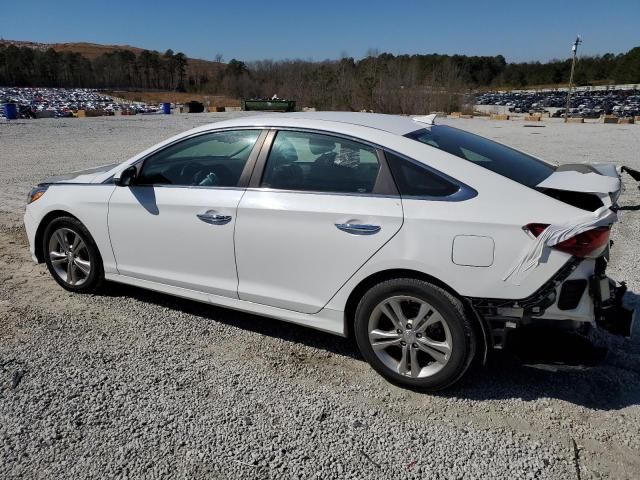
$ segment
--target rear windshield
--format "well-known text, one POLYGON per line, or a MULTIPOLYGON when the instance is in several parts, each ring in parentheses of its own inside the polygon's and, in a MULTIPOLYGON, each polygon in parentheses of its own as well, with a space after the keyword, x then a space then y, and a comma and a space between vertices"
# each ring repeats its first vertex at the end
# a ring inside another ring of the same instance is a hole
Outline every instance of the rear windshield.
POLYGON ((439 125, 434 126, 416 131, 406 135, 407 137, 442 150, 492 171, 529 187, 534 187, 551 175, 555 170, 554 166, 541 161, 519 151, 471 133, 451 127, 439 125))

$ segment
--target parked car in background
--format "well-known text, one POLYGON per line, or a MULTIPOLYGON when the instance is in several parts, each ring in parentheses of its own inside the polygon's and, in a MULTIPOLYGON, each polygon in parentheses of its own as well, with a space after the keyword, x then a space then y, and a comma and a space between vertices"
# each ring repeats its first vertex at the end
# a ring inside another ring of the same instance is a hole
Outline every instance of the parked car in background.
POLYGON ((101 112, 105 115, 114 115, 116 111, 126 111, 132 113, 158 113, 160 108, 142 102, 124 103, 118 103, 111 97, 93 89, 77 88, 53 88, 11 87, 0 87, 0 102, 9 102, 18 104, 21 111, 32 111, 35 115, 21 114, 21 118, 61 118, 72 117, 79 110, 93 110, 101 112))
MULTIPOLYGON (((622 117, 640 114, 640 96, 637 89, 595 89, 593 90, 577 90, 573 93, 570 106, 575 109, 574 117, 591 118, 596 118, 601 114, 611 114, 622 117)), ((516 113, 523 113, 529 111, 541 111, 537 109, 551 107, 564 109, 566 105, 566 91, 552 90, 534 90, 526 91, 486 92, 477 96, 476 101, 477 105, 494 105, 498 106, 505 105, 509 107, 509 112, 516 113)), ((553 115, 557 117, 562 115, 553 115)))
POLYGON ((31 192, 24 219, 33 260, 46 263, 52 277, 64 288, 77 293, 95 291, 106 279, 265 316, 355 338, 364 358, 383 376, 398 385, 425 390, 444 389, 462 378, 475 357, 484 358, 490 349, 503 347, 510 330, 539 323, 575 328, 587 324, 628 335, 632 316, 620 303, 625 288, 606 276, 610 229, 616 218, 611 209, 620 191, 620 179, 613 165, 555 166, 508 147, 464 131, 434 123, 434 116, 416 118, 360 113, 292 113, 239 118, 200 127, 171 138, 121 163, 45 180, 31 192))

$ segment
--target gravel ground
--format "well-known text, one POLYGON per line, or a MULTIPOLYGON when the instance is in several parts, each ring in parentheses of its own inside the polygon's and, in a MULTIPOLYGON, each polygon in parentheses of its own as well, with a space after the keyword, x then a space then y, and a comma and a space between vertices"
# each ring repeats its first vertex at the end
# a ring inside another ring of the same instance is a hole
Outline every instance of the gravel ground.
MULTIPOLYGON (((296 326, 114 284, 102 295, 73 295, 56 286, 44 267, 31 264, 20 219, 28 188, 46 176, 126 159, 144 148, 175 133, 224 117, 228 114, 16 121, 0 127, 0 478, 469 478, 640 478, 640 342, 599 335, 593 339, 609 353, 592 367, 525 366, 510 354, 498 355, 458 387, 441 395, 417 394, 388 385, 362 361, 349 341, 296 326)), ((568 125, 547 121, 542 128, 524 128, 522 122, 497 122, 477 119, 445 121, 558 162, 612 161, 640 168, 640 125, 568 125)), ((640 193, 630 184, 623 197, 610 274, 627 280, 632 291, 640 291, 640 279, 636 268, 640 260, 640 193)), ((594 352, 577 337, 564 339, 591 360, 594 352)))

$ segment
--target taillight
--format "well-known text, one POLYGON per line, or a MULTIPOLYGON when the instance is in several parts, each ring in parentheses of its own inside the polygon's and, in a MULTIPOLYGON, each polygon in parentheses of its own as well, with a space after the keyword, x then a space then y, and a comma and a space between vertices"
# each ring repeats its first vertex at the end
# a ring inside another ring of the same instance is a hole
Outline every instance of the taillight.
MULTIPOLYGON (((599 255, 609 242, 610 231, 609 227, 596 227, 595 229, 588 230, 555 245, 551 247, 574 256, 582 258, 599 255)), ((547 224, 532 223, 525 226, 524 229, 530 232, 537 238, 548 226, 547 224)))
POLYGON ((531 232, 536 238, 549 226, 548 224, 530 223, 524 227, 525 230, 531 232))

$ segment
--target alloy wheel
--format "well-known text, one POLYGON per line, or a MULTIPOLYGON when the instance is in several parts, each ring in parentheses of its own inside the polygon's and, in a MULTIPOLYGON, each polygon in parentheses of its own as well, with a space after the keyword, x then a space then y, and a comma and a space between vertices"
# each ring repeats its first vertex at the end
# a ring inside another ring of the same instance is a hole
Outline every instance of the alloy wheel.
POLYGON ((49 240, 48 247, 48 253, 50 261, 54 271, 59 278, 68 285, 76 287, 85 283, 91 274, 92 267, 89 255, 89 251, 85 242, 79 234, 73 230, 68 228, 59 228, 53 232, 49 240))
POLYGON ((387 368, 401 375, 414 378, 424 378, 436 374, 449 362, 452 350, 452 336, 446 320, 432 305, 421 299, 411 296, 393 296, 382 301, 372 311, 368 324, 368 338, 374 352, 387 368))

